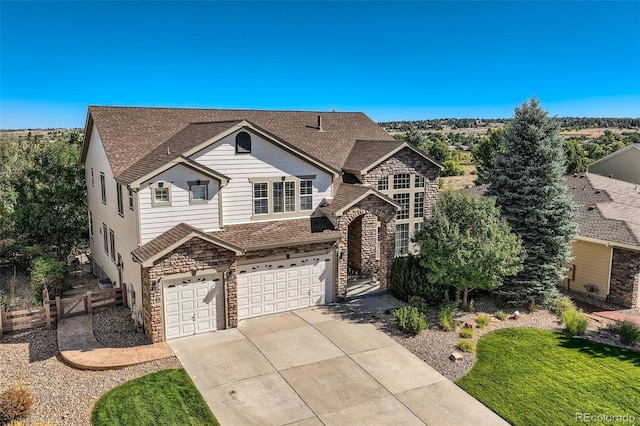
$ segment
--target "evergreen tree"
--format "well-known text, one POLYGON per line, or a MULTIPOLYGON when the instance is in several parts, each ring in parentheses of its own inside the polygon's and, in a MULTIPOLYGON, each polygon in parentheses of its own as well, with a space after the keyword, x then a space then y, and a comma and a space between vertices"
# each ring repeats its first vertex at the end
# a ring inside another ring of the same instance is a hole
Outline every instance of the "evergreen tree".
POLYGON ((516 304, 530 301, 545 302, 557 296, 557 284, 564 276, 563 265, 570 259, 571 247, 577 228, 573 218, 575 207, 566 193, 564 174, 566 159, 559 125, 540 107, 538 99, 531 99, 515 110, 515 118, 508 126, 504 136, 502 148, 495 157, 493 170, 489 178, 490 183, 489 194, 496 197, 496 203, 512 228, 521 238, 526 255, 523 268, 518 275, 506 279, 504 285, 496 292, 509 302, 516 304))
POLYGON ((472 155, 477 167, 477 177, 476 184, 479 185, 487 183, 489 175, 492 173, 494 159, 502 144, 502 138, 504 135, 504 130, 500 128, 496 129, 490 129, 489 133, 473 146, 472 155))

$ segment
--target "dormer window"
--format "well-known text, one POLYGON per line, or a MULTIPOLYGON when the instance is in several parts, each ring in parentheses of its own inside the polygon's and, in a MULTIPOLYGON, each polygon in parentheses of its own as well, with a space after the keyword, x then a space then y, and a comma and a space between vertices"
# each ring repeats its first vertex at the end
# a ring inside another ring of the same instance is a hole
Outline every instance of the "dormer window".
POLYGON ((243 131, 238 133, 236 137, 236 153, 251 153, 251 137, 249 133, 243 131))
POLYGON ((172 199, 171 189, 172 185, 171 182, 158 181, 150 185, 152 200, 152 206, 156 207, 163 206, 170 206, 172 199))
POLYGON ((208 188, 209 180, 199 180, 195 181, 188 181, 190 201, 191 204, 204 203, 208 203, 208 188))

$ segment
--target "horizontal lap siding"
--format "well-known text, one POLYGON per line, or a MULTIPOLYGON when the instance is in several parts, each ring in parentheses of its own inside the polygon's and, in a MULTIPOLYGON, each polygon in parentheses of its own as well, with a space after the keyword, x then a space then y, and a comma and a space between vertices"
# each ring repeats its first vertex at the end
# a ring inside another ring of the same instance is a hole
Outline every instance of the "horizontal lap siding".
MULTIPOLYGON (((211 147, 193 155, 192 159, 230 178, 229 184, 222 189, 224 224, 243 223, 251 221, 253 202, 252 185, 249 178, 259 178, 289 176, 315 175, 313 193, 313 209, 315 210, 323 199, 331 196, 331 176, 303 160, 285 151, 279 147, 251 133, 252 145, 252 153, 236 154, 235 149, 235 133, 226 137, 211 147)), ((300 212, 300 217, 309 216, 311 212, 300 212)))
POLYGON ((218 190, 219 186, 217 181, 182 166, 177 166, 164 172, 143 185, 139 193, 141 231, 143 244, 149 241, 182 222, 203 230, 219 229, 218 202, 218 190), (152 194, 148 183, 157 181, 173 182, 170 188, 171 194, 171 206, 153 206, 151 200, 152 194), (201 204, 190 204, 188 182, 196 180, 209 180, 208 193, 208 202, 201 204))

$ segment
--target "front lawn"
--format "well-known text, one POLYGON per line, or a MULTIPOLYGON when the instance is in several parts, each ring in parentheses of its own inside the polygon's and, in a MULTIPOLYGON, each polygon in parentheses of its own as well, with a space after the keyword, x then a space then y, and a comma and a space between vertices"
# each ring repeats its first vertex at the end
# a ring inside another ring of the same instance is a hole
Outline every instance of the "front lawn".
POLYGON ((105 394, 96 404, 93 411, 91 420, 93 425, 137 425, 219 425, 216 419, 191 380, 183 369, 171 369, 157 372, 129 381, 105 394))
MULTIPOLYGON (((524 328, 511 328, 494 331, 482 337, 477 346, 477 361, 471 371, 459 380, 457 384, 513 425, 563 425, 586 422, 605 424, 616 424, 616 418, 603 422, 596 422, 597 418, 588 416, 624 416, 635 417, 635 422, 640 422, 640 353, 567 336, 550 331, 524 328)), ((634 424, 634 420, 618 420, 617 424, 634 424)))

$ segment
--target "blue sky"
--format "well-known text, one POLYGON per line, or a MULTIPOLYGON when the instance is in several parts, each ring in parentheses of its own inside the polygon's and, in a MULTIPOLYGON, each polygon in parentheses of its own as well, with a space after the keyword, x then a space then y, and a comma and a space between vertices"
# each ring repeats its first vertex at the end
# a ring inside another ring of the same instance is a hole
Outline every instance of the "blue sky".
POLYGON ((0 128, 83 127, 88 105, 157 106, 362 111, 377 121, 447 117, 511 117, 515 106, 535 95, 552 116, 617 116, 640 117, 640 2, 519 1, 379 2, 135 2, 41 2, 0 0, 0 128))

